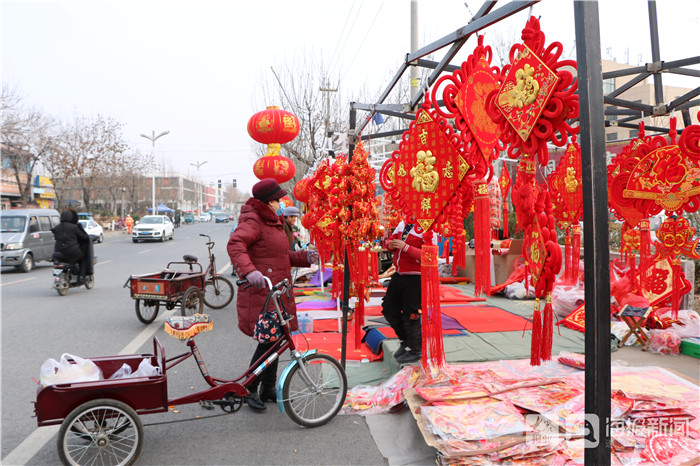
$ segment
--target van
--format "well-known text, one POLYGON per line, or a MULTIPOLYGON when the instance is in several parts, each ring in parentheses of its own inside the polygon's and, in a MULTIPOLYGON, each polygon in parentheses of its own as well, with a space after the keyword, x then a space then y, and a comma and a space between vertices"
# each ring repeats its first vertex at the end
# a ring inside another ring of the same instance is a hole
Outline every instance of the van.
POLYGON ((0 242, 1 266, 13 266, 24 273, 33 270, 35 262, 46 261, 51 261, 54 249, 55 239, 51 229, 60 223, 60 215, 58 211, 51 209, 12 209, 0 211, 0 242))

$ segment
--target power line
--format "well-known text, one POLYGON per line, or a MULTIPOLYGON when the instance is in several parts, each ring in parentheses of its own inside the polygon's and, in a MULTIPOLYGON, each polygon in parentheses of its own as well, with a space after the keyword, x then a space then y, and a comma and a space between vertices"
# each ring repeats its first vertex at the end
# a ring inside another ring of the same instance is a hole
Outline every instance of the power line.
POLYGON ((340 34, 338 38, 338 41, 334 50, 331 56, 330 55, 330 60, 328 65, 329 67, 329 72, 332 65, 332 64, 335 59, 338 48, 342 39, 350 17, 354 8, 355 3, 351 3, 351 7, 347 14, 345 22, 340 34))
MULTIPOLYGON (((340 52, 339 51, 338 57, 342 56, 342 54, 345 48, 354 28, 356 22, 360 12, 362 9, 364 4, 364 0, 360 6, 357 11, 354 19, 350 29, 346 37, 340 52)), ((329 75, 330 77, 331 73, 332 66, 333 65, 329 66, 329 75)), ((340 58, 337 59, 340 60, 340 58)), ((337 60, 336 63, 338 62, 337 60)))
POLYGON ((357 51, 354 56, 350 63, 346 69, 345 73, 341 76, 340 81, 342 81, 347 74, 358 55, 365 41, 369 34, 372 29, 373 25, 376 21, 376 20, 384 5, 385 0, 381 4, 375 16, 359 46, 358 47, 357 51))

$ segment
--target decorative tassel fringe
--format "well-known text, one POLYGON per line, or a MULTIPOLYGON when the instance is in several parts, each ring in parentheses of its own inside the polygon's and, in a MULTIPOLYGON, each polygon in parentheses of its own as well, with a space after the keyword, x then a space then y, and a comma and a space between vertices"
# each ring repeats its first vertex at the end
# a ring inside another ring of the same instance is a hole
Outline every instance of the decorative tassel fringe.
POLYGON ((644 219, 639 223, 640 231, 640 278, 640 293, 643 297, 645 291, 649 289, 649 268, 651 257, 651 244, 650 225, 649 220, 644 219))
POLYGON ((371 283, 379 283, 379 263, 378 252, 372 251, 374 252, 370 252, 371 264, 371 283))
POLYGON ((333 268, 332 277, 332 298, 334 299, 343 298, 343 292, 344 270, 344 266, 340 264, 334 264, 333 268))
POLYGON ((509 209, 507 201, 505 198, 506 197, 504 194, 503 208, 502 206, 503 214, 503 235, 504 239, 506 239, 510 237, 509 232, 509 209))
POLYGON ((358 293, 358 300, 354 310, 354 348, 356 351, 360 350, 362 342, 364 321, 365 321, 365 288, 363 284, 357 287, 358 293))
POLYGON ((424 371, 432 377, 436 377, 446 365, 443 342, 440 303, 438 264, 438 247, 431 245, 423 245, 421 249, 421 255, 422 329, 422 364, 424 371))
POLYGON ((551 361, 553 341, 553 313, 554 315, 552 304, 551 293, 546 293, 545 304, 544 310, 541 337, 542 335, 542 346, 540 356, 541 361, 551 361))
POLYGON ((542 318, 540 308, 540 299, 536 298, 533 316, 531 346, 531 351, 530 366, 539 366, 541 362, 540 352, 542 339, 542 318))
POLYGON ((491 254, 490 247, 491 240, 490 225, 490 208, 487 184, 482 180, 474 183, 474 214, 475 264, 475 287, 474 296, 479 298, 483 292, 488 294, 490 287, 490 258, 491 254))
POLYGON ((572 246, 571 229, 567 229, 565 240, 565 262, 564 279, 565 283, 570 284, 575 283, 572 271, 572 246))
POLYGON ((457 276, 458 268, 464 270, 466 267, 466 233, 463 229, 459 236, 455 236, 453 240, 453 258, 452 275, 457 276))
POLYGON ((579 270, 581 247, 581 228, 578 223, 572 226, 572 236, 571 259, 572 257, 571 266, 571 275, 573 279, 572 284, 576 286, 579 280, 579 270))
MULTIPOLYGON (((677 283, 682 277, 683 272, 682 271, 681 261, 677 257, 672 260, 672 283, 677 283)), ((674 290, 672 297, 672 317, 674 320, 678 320, 678 315, 680 304, 680 290, 674 290)))

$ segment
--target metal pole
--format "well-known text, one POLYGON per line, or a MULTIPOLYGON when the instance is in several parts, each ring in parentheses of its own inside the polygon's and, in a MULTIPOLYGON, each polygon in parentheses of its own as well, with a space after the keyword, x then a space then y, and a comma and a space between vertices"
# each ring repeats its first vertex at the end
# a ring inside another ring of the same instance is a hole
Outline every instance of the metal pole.
POLYGON ((201 209, 202 201, 202 195, 201 188, 202 188, 200 176, 199 172, 199 168, 203 165, 207 163, 209 161, 204 161, 200 163, 198 160, 196 163, 190 163, 190 165, 195 166, 197 169, 198 173, 197 178, 198 176, 198 208, 197 206, 198 215, 202 215, 202 207, 201 209))
MULTIPOLYGON (((345 369, 346 361, 347 337, 348 324, 349 302, 350 277, 349 263, 347 251, 346 249, 344 252, 344 267, 343 286, 342 315, 342 333, 341 356, 341 365, 345 369)), ((353 107, 354 102, 351 102, 350 118, 349 125, 349 132, 350 140, 348 156, 348 163, 352 161, 352 156, 355 146, 355 139, 356 137, 354 132, 356 125, 356 111, 353 107)))
POLYGON ((611 411, 610 316, 610 304, 607 181, 604 120, 599 116, 604 115, 598 3, 593 1, 575 1, 574 5, 580 108, 580 138, 582 162, 583 218, 585 277, 585 419, 587 432, 584 441, 584 460, 587 465, 611 465, 609 424, 611 411))
MULTIPOLYGON (((415 53, 418 49, 418 5, 417 0, 411 0, 410 7, 410 28, 410 36, 411 53, 415 53)), ((412 101, 414 100, 419 91, 420 85, 419 87, 420 81, 419 70, 415 62, 411 62, 412 64, 410 71, 410 96, 412 101)))
POLYGON ((156 173, 155 154, 155 144, 156 140, 165 135, 169 134, 169 131, 165 131, 156 136, 154 130, 152 130, 152 135, 150 136, 144 134, 140 134, 140 136, 152 141, 152 150, 151 154, 153 166, 152 173, 152 214, 156 215, 157 213, 155 201, 155 177, 156 173))

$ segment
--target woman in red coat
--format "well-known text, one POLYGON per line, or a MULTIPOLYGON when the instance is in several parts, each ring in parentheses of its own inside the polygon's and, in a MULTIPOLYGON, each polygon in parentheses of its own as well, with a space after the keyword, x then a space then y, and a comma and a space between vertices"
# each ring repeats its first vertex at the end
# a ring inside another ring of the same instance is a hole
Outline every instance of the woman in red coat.
MULTIPOLYGON (((284 220, 277 212, 280 208, 280 199, 288 193, 273 179, 264 179, 253 186, 252 191, 253 195, 241 209, 238 226, 230 237, 227 248, 233 266, 239 277, 244 277, 253 285, 245 289, 239 288, 237 300, 238 327, 245 334, 253 338, 256 324, 269 289, 263 276, 267 276, 273 285, 286 278, 291 281, 291 267, 306 267, 317 260, 317 251, 290 251, 287 237, 283 227, 284 220)), ((276 401, 277 359, 263 373, 258 380, 263 382, 259 395, 257 381, 248 387, 251 394, 246 401, 252 409, 265 410, 265 401, 276 401)), ((282 297, 287 312, 295 317, 290 323, 290 330, 298 330, 294 297, 282 297)), ((258 341, 258 345, 251 359, 251 365, 275 343, 258 341)), ((274 305, 270 302, 269 309, 274 309, 274 305)))

